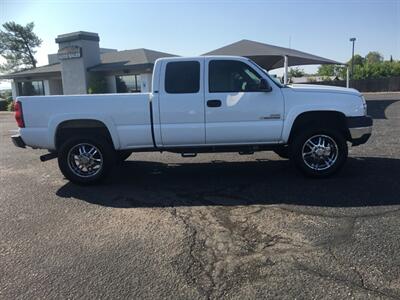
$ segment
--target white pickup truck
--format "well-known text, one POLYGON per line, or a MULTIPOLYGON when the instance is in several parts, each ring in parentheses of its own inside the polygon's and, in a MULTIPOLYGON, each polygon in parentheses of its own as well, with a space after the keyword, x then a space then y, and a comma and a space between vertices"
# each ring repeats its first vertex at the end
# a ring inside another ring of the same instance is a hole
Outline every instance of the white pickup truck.
POLYGON ((306 85, 288 86, 276 82, 259 66, 248 58, 229 56, 207 56, 188 58, 163 58, 156 61, 154 68, 151 93, 18 97, 15 103, 16 117, 20 133, 11 138, 16 146, 48 149, 49 153, 41 157, 42 161, 58 157, 59 166, 65 177, 74 182, 84 184, 97 182, 106 176, 116 162, 126 159, 132 152, 165 151, 180 153, 184 157, 209 152, 237 152, 241 154, 251 154, 255 151, 272 150, 282 157, 291 159, 298 168, 308 176, 325 177, 335 173, 344 163, 348 154, 347 141, 354 146, 367 142, 372 130, 372 120, 367 114, 366 102, 361 94, 353 89, 306 85))

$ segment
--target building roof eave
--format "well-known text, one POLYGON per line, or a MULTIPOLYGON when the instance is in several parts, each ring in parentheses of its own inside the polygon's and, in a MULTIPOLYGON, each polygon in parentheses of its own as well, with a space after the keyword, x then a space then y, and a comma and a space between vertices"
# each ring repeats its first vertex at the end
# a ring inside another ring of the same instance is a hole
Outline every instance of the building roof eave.
POLYGON ((37 67, 7 74, 0 75, 0 79, 11 79, 25 77, 36 77, 52 75, 59 76, 61 75, 61 64, 59 63, 54 63, 56 64, 51 64, 37 67))
POLYGON ((120 63, 99 64, 99 65, 89 68, 88 69, 89 72, 109 72, 113 73, 120 72, 124 72, 129 71, 128 73, 134 72, 151 73, 153 69, 154 65, 153 63, 137 64, 125 64, 124 62, 120 62, 120 63))
POLYGON ((15 74, 10 74, 0 75, 0 79, 31 79, 36 78, 34 79, 39 79, 43 78, 44 79, 50 77, 56 77, 61 78, 61 71, 56 71, 54 72, 49 72, 33 73, 15 74))

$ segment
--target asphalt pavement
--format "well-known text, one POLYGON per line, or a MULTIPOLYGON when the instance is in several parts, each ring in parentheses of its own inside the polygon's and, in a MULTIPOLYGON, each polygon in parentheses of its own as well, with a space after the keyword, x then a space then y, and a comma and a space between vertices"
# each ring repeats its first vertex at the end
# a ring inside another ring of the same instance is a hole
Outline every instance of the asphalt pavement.
POLYGON ((201 154, 195 158, 182 158, 176 154, 143 153, 132 155, 129 160, 114 170, 111 177, 101 186, 83 187, 69 183, 59 172, 56 159, 43 163, 38 160, 43 150, 19 149, 11 144, 10 137, 16 128, 12 114, 0 112, 0 299, 76 299, 80 298, 149 299, 400 299, 400 94, 367 94, 369 110, 374 119, 374 133, 367 144, 351 148, 348 161, 340 173, 329 179, 317 180, 305 178, 287 161, 270 152, 261 152, 251 156, 241 156, 237 154, 201 154))

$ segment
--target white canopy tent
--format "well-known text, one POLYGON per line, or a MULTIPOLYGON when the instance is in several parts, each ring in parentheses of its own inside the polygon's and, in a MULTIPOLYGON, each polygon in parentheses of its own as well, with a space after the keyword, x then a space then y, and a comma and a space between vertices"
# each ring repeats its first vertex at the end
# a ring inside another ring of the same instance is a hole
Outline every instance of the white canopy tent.
MULTIPOLYGON (((236 55, 250 58, 263 68, 269 70, 284 67, 284 82, 286 85, 288 78, 288 67, 292 66, 320 64, 335 64, 344 65, 343 63, 293 49, 286 48, 248 40, 242 40, 235 43, 211 51, 202 55, 236 55)), ((348 72, 347 73, 347 87, 349 83, 348 72)))

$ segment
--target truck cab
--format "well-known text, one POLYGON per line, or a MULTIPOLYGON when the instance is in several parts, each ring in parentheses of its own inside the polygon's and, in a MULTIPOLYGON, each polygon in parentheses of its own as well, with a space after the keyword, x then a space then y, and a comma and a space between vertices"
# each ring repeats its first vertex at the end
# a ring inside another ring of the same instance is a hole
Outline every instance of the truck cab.
POLYGON ((229 57, 201 57, 184 59, 180 58, 162 59, 156 66, 155 74, 161 74, 159 81, 154 76, 154 83, 153 102, 159 107, 158 114, 160 137, 159 142, 165 147, 236 145, 276 143, 280 142, 283 128, 284 100, 280 87, 274 81, 264 74, 249 60, 245 58, 229 57))

